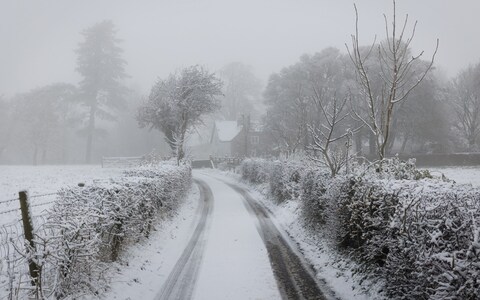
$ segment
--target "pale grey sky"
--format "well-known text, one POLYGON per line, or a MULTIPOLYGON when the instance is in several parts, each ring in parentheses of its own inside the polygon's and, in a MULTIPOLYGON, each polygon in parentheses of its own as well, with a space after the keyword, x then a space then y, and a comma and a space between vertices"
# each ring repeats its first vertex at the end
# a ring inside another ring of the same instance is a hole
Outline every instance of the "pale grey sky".
MULTIPOLYGON (((113 20, 117 27, 119 37, 123 40, 124 56, 128 63, 129 83, 146 93, 157 77, 162 77, 181 67, 199 63, 205 65, 214 71, 233 61, 240 61, 252 65, 259 77, 266 81, 269 75, 294 62, 304 53, 313 53, 329 46, 339 47, 343 52, 354 30, 354 14, 353 3, 356 2, 360 16, 360 31, 362 43, 369 44, 377 33, 379 39, 385 38, 383 14, 391 15, 392 2, 387 0, 156 0, 129 1, 125 0, 0 0, 0 94, 10 95, 47 84, 60 81, 78 83, 79 77, 75 70, 76 59, 74 51, 81 39, 80 30, 106 19, 113 20)), ((398 16, 403 18, 408 11, 411 21, 418 20, 417 34, 412 46, 415 51, 425 50, 426 59, 431 56, 437 36, 441 41, 436 64, 450 76, 454 76, 459 70, 480 60, 480 17, 480 0, 397 0, 398 16)))

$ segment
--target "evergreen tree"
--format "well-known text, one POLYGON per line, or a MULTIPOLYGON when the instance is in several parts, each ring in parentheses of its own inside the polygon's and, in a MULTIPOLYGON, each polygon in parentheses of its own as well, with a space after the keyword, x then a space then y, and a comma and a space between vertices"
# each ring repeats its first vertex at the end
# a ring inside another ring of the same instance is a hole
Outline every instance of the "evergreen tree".
POLYGON ((92 149, 95 133, 99 131, 96 122, 97 118, 109 121, 115 121, 115 110, 124 106, 127 89, 122 85, 122 80, 126 78, 125 67, 126 63, 122 56, 123 50, 117 45, 121 42, 116 36, 116 31, 113 22, 109 21, 102 21, 83 31, 84 41, 80 43, 76 52, 78 56, 77 61, 77 71, 84 77, 80 83, 80 89, 82 104, 88 109, 86 124, 84 130, 87 139, 86 148, 86 162, 90 164, 92 157, 92 149))

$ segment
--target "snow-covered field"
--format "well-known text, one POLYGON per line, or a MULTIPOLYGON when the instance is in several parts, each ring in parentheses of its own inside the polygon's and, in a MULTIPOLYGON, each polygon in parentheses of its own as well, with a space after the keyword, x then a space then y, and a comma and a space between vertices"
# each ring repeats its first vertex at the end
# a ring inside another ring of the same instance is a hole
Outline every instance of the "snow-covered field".
POLYGON ((458 183, 463 184, 471 184, 474 186, 480 186, 480 167, 478 166, 470 167, 472 166, 466 166, 462 167, 452 167, 432 168, 428 168, 432 174, 436 176, 443 174, 448 178, 453 180, 458 183))
MULTIPOLYGON (((0 212, 11 210, 19 207, 19 201, 6 201, 18 198, 18 192, 22 190, 27 190, 30 196, 49 194, 48 196, 36 197, 31 198, 32 211, 33 215, 40 214, 52 204, 49 203, 55 199, 55 192, 64 187, 75 185, 79 183, 91 184, 95 181, 107 181, 118 176, 123 172, 124 168, 102 168, 98 165, 75 165, 59 166, 0 166, 0 212)), ((15 211, 10 213, 0 214, 0 225, 7 223, 20 218, 20 211, 15 211)))

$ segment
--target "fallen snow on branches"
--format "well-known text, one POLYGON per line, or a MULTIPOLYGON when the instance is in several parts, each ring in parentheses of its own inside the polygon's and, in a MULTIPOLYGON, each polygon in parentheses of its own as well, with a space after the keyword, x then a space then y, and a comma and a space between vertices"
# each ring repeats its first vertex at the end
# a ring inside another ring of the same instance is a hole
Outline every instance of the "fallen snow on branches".
POLYGON ((323 263, 335 265, 339 272, 345 274, 351 269, 361 281, 365 290, 370 289, 373 282, 381 288, 381 295, 396 299, 475 299, 480 289, 480 189, 467 185, 458 184, 442 176, 433 176, 429 171, 416 169, 413 161, 402 162, 395 158, 367 166, 358 166, 347 176, 330 177, 325 172, 306 163, 299 167, 299 162, 254 160, 246 160, 241 167, 242 178, 262 188, 275 203, 294 211, 296 218, 288 224, 290 234, 297 239, 308 257, 327 253, 334 254, 329 262, 313 257, 313 262, 319 271, 323 263), (306 229, 310 234, 309 238, 300 233, 306 229), (280 194, 276 191, 289 191, 280 194))
POLYGON ((84 187, 76 186, 60 189, 56 201, 41 224, 35 230, 35 249, 24 249, 22 245, 12 243, 12 247, 21 255, 14 263, 9 256, 1 259, 9 262, 8 267, 0 270, 0 284, 6 288, 5 295, 0 294, 0 298, 11 295, 22 298, 29 292, 41 297, 59 299, 98 295, 108 287, 108 278, 105 274, 114 261, 118 261, 120 255, 128 246, 147 239, 160 219, 172 214, 179 208, 191 186, 191 169, 188 165, 177 166, 164 164, 125 171, 123 176, 107 181, 95 182, 84 187), (36 289, 32 290, 25 269, 28 260, 37 263, 39 276, 37 280, 36 289), (19 285, 22 289, 16 289, 19 285))

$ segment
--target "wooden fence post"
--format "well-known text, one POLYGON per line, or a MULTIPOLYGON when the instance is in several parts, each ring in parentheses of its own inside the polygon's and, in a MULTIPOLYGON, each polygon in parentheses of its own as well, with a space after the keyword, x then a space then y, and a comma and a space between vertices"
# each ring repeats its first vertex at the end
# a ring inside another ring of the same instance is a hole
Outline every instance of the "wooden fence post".
MULTIPOLYGON (((27 192, 25 191, 20 191, 19 194, 20 205, 22 217, 24 233, 25 237, 34 253, 36 252, 36 248, 33 239, 33 228, 29 206, 27 192)), ((39 268, 35 261, 30 258, 28 260, 29 266, 29 270, 32 280, 31 282, 34 287, 37 283, 39 272, 39 268)), ((27 246, 27 255, 29 254, 30 248, 29 250, 27 246)))

